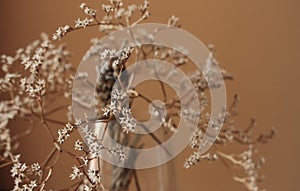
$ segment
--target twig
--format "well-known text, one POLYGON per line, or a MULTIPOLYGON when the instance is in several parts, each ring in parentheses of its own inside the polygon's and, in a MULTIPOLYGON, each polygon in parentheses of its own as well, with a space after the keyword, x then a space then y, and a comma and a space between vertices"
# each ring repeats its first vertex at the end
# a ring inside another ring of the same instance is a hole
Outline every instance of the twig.
POLYGON ((41 95, 39 99, 38 100, 38 101, 41 111, 40 115, 41 121, 41 122, 46 129, 48 133, 51 137, 53 141, 54 142, 55 142, 55 138, 48 125, 45 119, 44 118, 44 110, 43 103, 42 99, 43 99, 41 95))
POLYGON ((0 169, 10 165, 14 163, 13 161, 9 162, 8 162, 0 165, 0 169))
POLYGON ((141 191, 141 189, 138 178, 136 170, 133 170, 133 174, 135 182, 135 185, 137 189, 137 191, 141 191))

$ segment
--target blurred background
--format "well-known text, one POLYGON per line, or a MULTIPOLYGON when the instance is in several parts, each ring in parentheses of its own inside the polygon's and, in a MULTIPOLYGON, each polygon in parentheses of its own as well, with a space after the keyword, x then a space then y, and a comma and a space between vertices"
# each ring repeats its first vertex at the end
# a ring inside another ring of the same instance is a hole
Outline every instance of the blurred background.
MULTIPOLYGON (((299 50, 300 38, 300 26, 299 22, 300 14, 300 0, 253 0, 249 1, 233 0, 222 1, 218 0, 188 0, 182 1, 166 0, 162 1, 152 0, 150 4, 151 16, 149 22, 158 22, 165 23, 174 14, 179 17, 183 28, 196 36, 207 45, 211 43, 216 46, 216 57, 222 67, 234 75, 236 80, 227 86, 228 94, 228 102, 232 101, 233 93, 238 93, 241 99, 239 108, 240 114, 236 121, 237 126, 246 127, 253 116, 257 119, 257 132, 266 132, 274 126, 278 131, 276 137, 270 143, 259 148, 259 152, 266 157, 267 162, 262 171, 267 177, 261 186, 271 191, 293 191, 300 190, 298 173, 300 169, 300 127, 300 103, 298 99, 300 95, 298 84, 300 80, 299 50)), ((72 24, 74 20, 83 15, 78 7, 81 1, 75 0, 29 0, 23 1, 11 0, 9 1, 0 1, 0 21, 1 25, 0 46, 0 54, 13 54, 16 49, 23 47, 32 41, 38 38, 41 32, 52 34, 59 25, 72 24)), ((184 152, 173 161, 176 165, 176 178, 179 183, 178 190, 207 190, 211 191, 228 190, 246 190, 243 186, 233 181, 231 173, 220 163, 214 163, 210 165, 200 164, 190 170, 184 170, 182 166, 185 157, 184 152)), ((91 28, 83 32, 76 32, 67 36, 64 40, 73 56, 72 61, 74 65, 78 65, 82 57, 90 46, 90 37, 102 37, 96 28, 91 28)), ((39 144, 43 139, 43 134, 37 137, 31 137, 28 144, 19 148, 28 154, 24 159, 29 161, 43 159, 36 155, 39 151, 48 153, 44 150, 51 149, 39 144)), ((1 172, 0 179, 0 188, 7 188, 9 175, 1 172)), ((72 164, 61 162, 59 169, 70 174, 72 164)), ((106 1, 84 1, 92 7, 98 7, 106 1)), ((51 183, 57 186, 64 185, 64 180, 60 178, 54 178, 51 183)), ((42 132, 36 131, 36 135, 42 132)))

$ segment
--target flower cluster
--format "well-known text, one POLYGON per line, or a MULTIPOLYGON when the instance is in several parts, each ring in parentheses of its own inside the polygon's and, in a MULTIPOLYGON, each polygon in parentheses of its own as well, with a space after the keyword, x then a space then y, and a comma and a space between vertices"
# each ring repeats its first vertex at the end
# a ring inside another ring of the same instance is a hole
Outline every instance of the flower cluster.
POLYGON ((218 155, 231 163, 236 166, 243 169, 246 176, 242 177, 235 175, 233 178, 234 180, 245 185, 248 190, 255 191, 259 191, 260 189, 258 183, 262 181, 263 180, 263 176, 259 174, 257 169, 260 169, 263 165, 265 162, 265 160, 262 156, 259 160, 255 161, 253 158, 254 152, 253 146, 249 145, 247 150, 246 150, 239 154, 227 154, 220 152, 219 151, 218 155))
POLYGON ((65 37, 65 34, 71 30, 71 27, 68 25, 66 25, 62 27, 58 27, 56 31, 52 36, 52 39, 55 40, 60 40, 64 35, 65 37))
POLYGON ((103 152, 107 152, 119 158, 119 160, 124 162, 124 161, 126 157, 125 150, 121 148, 114 148, 116 147, 107 148, 102 144, 102 140, 98 138, 97 137, 92 130, 88 125, 86 125, 82 132, 84 133, 84 138, 88 147, 89 147, 89 152, 93 158, 94 157, 99 158, 103 152))
POLYGON ((116 70, 124 65, 124 64, 127 60, 131 54, 133 50, 133 48, 131 47, 127 47, 117 52, 113 48, 112 50, 106 49, 102 52, 100 54, 102 60, 110 60, 111 63, 112 61, 112 66, 114 70, 116 70))
POLYGON ((57 140, 59 144, 62 144, 70 135, 74 129, 74 126, 69 123, 67 123, 64 128, 58 130, 58 138, 57 140))
POLYGON ((125 150, 121 148, 111 148, 107 151, 110 153, 114 155, 120 156, 119 157, 120 161, 124 162, 126 158, 125 150))
POLYGON ((89 24, 93 22, 93 19, 90 19, 86 18, 82 20, 81 20, 78 18, 75 22, 75 28, 84 28, 89 25, 89 24))
POLYGON ((212 155, 210 153, 203 155, 198 152, 194 152, 194 153, 190 155, 188 159, 187 158, 184 164, 184 168, 188 169, 189 168, 190 168, 195 165, 199 163, 202 159, 210 161, 214 161, 218 159, 218 156, 216 154, 212 155))
POLYGON ((218 126, 218 121, 213 124, 209 121, 209 116, 207 113, 205 118, 200 116, 200 121, 199 126, 194 132, 191 138, 190 143, 190 147, 195 151, 186 160, 184 164, 184 168, 189 168, 197 164, 204 159, 210 161, 222 161, 231 171, 235 171, 237 167, 244 169, 245 175, 244 177, 234 175, 233 179, 238 182, 244 184, 247 189, 251 191, 256 191, 261 190, 259 187, 259 183, 262 179, 262 176, 258 173, 259 169, 263 166, 264 162, 264 158, 262 157, 257 161, 254 160, 254 145, 268 142, 274 136, 275 132, 273 129, 269 134, 261 134, 258 138, 253 138, 252 133, 255 126, 255 120, 252 120, 249 126, 245 129, 240 129, 235 127, 233 119, 238 114, 237 110, 239 98, 236 94, 233 102, 226 113, 225 121, 224 122, 224 126, 218 136, 215 143, 216 152, 213 152, 202 155, 198 152, 201 145, 206 127, 209 125, 215 125, 218 126), (230 143, 239 143, 242 147, 247 146, 247 150, 246 150, 240 154, 226 153, 219 148, 230 143))
POLYGON ((130 132, 134 132, 134 131, 136 124, 135 120, 132 116, 131 114, 131 110, 126 108, 122 108, 122 113, 121 113, 122 115, 118 118, 120 119, 120 123, 122 126, 122 130, 127 133, 130 132))
POLYGON ((20 86, 29 96, 34 97, 39 97, 41 96, 46 92, 44 91, 46 86, 45 85, 45 81, 44 79, 40 79, 33 81, 34 80, 30 80, 25 77, 20 80, 20 86))
POLYGON ((26 163, 22 163, 19 161, 20 157, 20 155, 16 155, 12 156, 13 165, 10 171, 11 175, 14 179, 14 188, 11 190, 17 191, 21 191, 19 190, 26 191, 32 191, 38 186, 37 179, 41 177, 41 172, 39 164, 37 163, 32 164, 31 167, 32 168, 28 167, 26 163), (32 175, 33 174, 34 175, 36 179, 32 180, 28 180, 28 176, 32 175))
POLYGON ((100 27, 100 30, 106 33, 110 32, 116 29, 127 26, 133 26, 146 19, 150 16, 149 6, 149 2, 146 0, 141 4, 138 5, 134 4, 128 5, 126 8, 122 0, 110 0, 108 4, 102 4, 101 7, 105 14, 102 18, 97 18, 96 10, 89 7, 86 3, 81 3, 80 7, 83 11, 89 18, 82 19, 78 19, 74 22, 76 23, 74 27, 67 25, 58 28, 56 32, 53 35, 53 40, 59 40, 69 32, 73 31, 74 29, 83 28, 96 25, 100 27), (135 14, 140 17, 134 21, 132 21, 135 14))
POLYGON ((111 113, 118 117, 120 125, 121 125, 123 132, 127 132, 126 133, 130 132, 134 132, 134 130, 137 124, 135 119, 132 116, 132 114, 131 109, 124 107, 121 106, 123 101, 127 94, 123 91, 119 91, 117 88, 116 90, 112 91, 111 96, 112 94, 110 106, 109 104, 107 107, 102 108, 103 114, 104 116, 108 116, 111 113))
POLYGON ((96 10, 92 9, 87 5, 84 3, 83 2, 80 6, 80 7, 84 12, 86 15, 92 16, 96 16, 96 10))

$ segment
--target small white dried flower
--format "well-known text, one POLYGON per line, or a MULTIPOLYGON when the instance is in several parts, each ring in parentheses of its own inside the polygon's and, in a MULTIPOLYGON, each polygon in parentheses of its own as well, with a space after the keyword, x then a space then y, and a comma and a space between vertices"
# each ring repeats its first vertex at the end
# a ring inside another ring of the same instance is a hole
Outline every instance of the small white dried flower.
POLYGON ((119 110, 117 106, 117 102, 116 101, 112 101, 111 100, 110 105, 107 106, 102 109, 104 117, 105 116, 107 116, 111 113, 116 114, 116 112, 120 111, 119 110))
POLYGON ((199 148, 201 141, 202 143, 203 135, 203 130, 196 128, 193 133, 190 139, 190 146, 192 149, 196 149, 199 148))
POLYGON ((130 19, 132 16, 134 12, 137 8, 137 5, 133 4, 134 5, 129 5, 126 10, 124 10, 123 14, 126 18, 130 19))
POLYGON ((74 165, 73 168, 72 166, 73 171, 70 175, 71 180, 73 180, 77 178, 80 178, 83 174, 78 167, 74 165))
POLYGON ((150 13, 147 9, 142 16, 142 19, 146 19, 150 17, 150 13))
POLYGON ((84 191, 92 191, 93 189, 93 188, 87 185, 84 185, 84 189, 83 187, 84 191))
POLYGON ((96 10, 92 9, 84 3, 83 2, 80 6, 80 7, 84 12, 86 15, 93 16, 93 17, 96 16, 96 10))
MULTIPOLYGON (((27 190, 31 190, 32 191, 34 188, 37 187, 37 183, 36 183, 36 180, 31 180, 29 185, 28 185, 28 189, 27 190)), ((26 190, 26 189, 25 190, 26 190)))
POLYGON ((125 9, 123 8, 121 8, 117 10, 115 14, 115 17, 120 19, 120 18, 124 16, 125 12, 125 9))
POLYGON ((34 188, 37 187, 36 180, 34 180, 29 183, 31 184, 23 184, 22 188, 23 187, 24 188, 20 190, 29 191, 33 191, 34 188))
POLYGON ((1 55, 1 62, 3 63, 7 63, 9 65, 13 64, 13 63, 15 59, 13 57, 6 55, 1 55))
POLYGON ((143 13, 148 10, 149 6, 149 1, 148 0, 144 0, 144 3, 142 4, 138 7, 141 12, 143 13))
POLYGON ((179 18, 174 15, 172 15, 170 19, 168 21, 168 26, 175 27, 179 27, 179 18))
POLYGON ((123 6, 123 0, 109 0, 111 4, 115 7, 118 7, 123 6))
POLYGON ((77 81, 79 79, 86 79, 88 77, 88 73, 86 72, 78 72, 76 77, 77 81))
POLYGON ((80 125, 82 123, 81 119, 75 119, 75 125, 80 125))
POLYGON ((101 155, 102 148, 103 150, 104 148, 103 144, 96 140, 92 140, 94 141, 89 144, 89 149, 92 156, 93 157, 100 157, 101 155))
POLYGON ((32 170, 37 172, 40 171, 41 167, 40 167, 39 163, 33 163, 31 166, 31 168, 32 170))
POLYGON ((83 143, 81 141, 77 140, 75 143, 75 150, 77 150, 82 151, 83 149, 83 143))
POLYGON ((33 59, 39 62, 39 63, 42 62, 43 58, 44 60, 44 55, 46 51, 46 49, 45 48, 41 48, 41 47, 37 49, 34 54, 32 58, 33 59))
POLYGON ((116 90, 112 91, 111 97, 113 101, 114 100, 121 101, 122 100, 127 96, 126 92, 118 90, 119 89, 114 89, 116 90))
POLYGON ((84 9, 86 5, 85 3, 81 3, 79 7, 81 8, 79 9, 84 9))
POLYGON ((124 60, 128 58, 133 51, 134 49, 132 47, 128 46, 129 47, 123 48, 123 50, 121 54, 121 60, 124 60))
POLYGON ((102 8, 107 14, 113 11, 114 10, 112 6, 110 5, 106 5, 102 4, 102 8))
POLYGON ((120 149, 119 152, 119 157, 120 161, 124 162, 126 158, 125 150, 124 149, 120 149))
POLYGON ((173 125, 173 122, 171 117, 166 123, 165 119, 163 119, 163 123, 162 126, 168 128, 171 132, 176 133, 177 131, 176 127, 173 125))

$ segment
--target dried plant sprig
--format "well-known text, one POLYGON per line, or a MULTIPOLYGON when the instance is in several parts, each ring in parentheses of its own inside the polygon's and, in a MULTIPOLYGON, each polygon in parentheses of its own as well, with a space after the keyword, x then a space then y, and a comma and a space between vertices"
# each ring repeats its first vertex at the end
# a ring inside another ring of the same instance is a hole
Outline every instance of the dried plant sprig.
MULTIPOLYGON (((214 148, 214 150, 207 154, 214 157, 204 157, 207 155, 200 155, 198 152, 199 146, 203 138, 204 134, 205 127, 208 125, 207 122, 201 123, 199 127, 195 131, 191 139, 190 147, 195 150, 193 154, 187 159, 184 165, 185 169, 195 165, 200 162, 204 158, 210 161, 219 161, 223 163, 233 174, 238 174, 237 167, 243 169, 244 169, 245 175, 244 177, 234 175, 233 179, 238 182, 243 183, 247 189, 252 191, 261 190, 265 190, 259 188, 259 184, 262 180, 263 176, 259 174, 259 171, 265 162, 264 157, 260 157, 259 161, 255 161, 256 150, 254 149, 260 144, 266 143, 275 136, 275 131, 272 129, 268 135, 261 135, 257 138, 252 136, 252 131, 255 126, 255 120, 253 119, 251 120, 251 124, 245 129, 236 128, 234 124, 233 117, 237 116, 237 110, 239 98, 236 94, 234 100, 232 104, 227 112, 225 121, 225 125, 218 136, 214 148), (224 152, 222 147, 223 147, 230 143, 238 143, 242 147, 246 147, 246 150, 239 154, 232 153, 228 154, 224 152)), ((209 118, 207 116, 206 120, 209 118)))
POLYGON ((107 33, 120 28, 125 27, 133 26, 150 17, 150 13, 149 8, 149 1, 145 0, 143 4, 138 5, 134 4, 129 5, 125 9, 123 1, 110 1, 109 0, 110 4, 101 4, 102 9, 105 13, 102 19, 97 18, 96 10, 89 7, 86 3, 81 3, 80 7, 89 18, 86 18, 82 20, 78 18, 75 22, 74 28, 69 25, 62 26, 58 28, 51 38, 54 40, 59 40, 67 34, 73 31, 83 28, 90 27, 99 26, 101 31, 107 33), (138 11, 140 16, 136 20, 132 21, 133 14, 138 11))
MULTIPOLYGON (((101 153, 106 151, 123 162, 129 157, 123 148, 107 148, 103 146, 102 139, 96 136, 94 131, 88 127, 92 124, 104 124, 104 132, 111 126, 113 130, 112 134, 121 144, 139 148, 143 147, 139 136, 134 136, 134 141, 130 142, 128 136, 123 136, 123 132, 133 132, 136 124, 130 116, 130 109, 121 108, 115 100, 121 99, 125 94, 130 97, 130 102, 141 99, 148 103, 152 101, 134 88, 126 92, 112 92, 112 86, 102 87, 107 83, 106 79, 120 80, 120 74, 126 67, 129 57, 135 57, 135 61, 144 60, 148 58, 155 58, 168 61, 176 67, 184 67, 189 61, 187 57, 178 51, 164 47, 156 46, 125 47, 120 50, 108 50, 103 48, 97 39, 93 40, 92 48, 85 59, 93 55, 101 56, 104 64, 98 68, 99 78, 97 89, 98 98, 103 104, 99 109, 99 117, 92 119, 73 119, 69 118, 69 122, 62 121, 51 118, 52 115, 70 109, 70 104, 52 108, 50 103, 59 96, 70 98, 75 69, 72 66, 69 60, 70 54, 63 45, 55 45, 44 33, 40 40, 35 41, 23 49, 17 50, 15 56, 1 55, 1 68, 5 75, 0 78, 0 90, 7 98, 0 103, 0 168, 11 166, 11 174, 14 179, 14 190, 45 190, 49 180, 53 176, 54 168, 63 153, 69 155, 76 163, 70 170, 69 178, 75 182, 66 188, 77 190, 106 190, 102 181, 103 173, 101 167, 101 153), (21 162, 20 155, 15 153, 20 138, 30 133, 33 127, 32 123, 23 133, 14 135, 11 131, 10 121, 19 118, 27 122, 39 122, 41 127, 45 129, 51 139, 52 149, 43 162, 28 164, 21 162), (64 145, 68 138, 74 135, 79 127, 83 127, 84 138, 87 142, 88 148, 78 139, 74 145, 74 152, 66 149, 64 145), (117 123, 114 117, 117 112, 121 113, 121 124, 117 123), (53 126, 58 126, 57 134, 53 132, 53 126)), ((187 119, 197 116, 200 120, 198 127, 192 136, 190 146, 193 152, 186 160, 184 167, 189 168, 202 160, 215 161, 220 161, 233 172, 233 167, 238 167, 244 170, 244 176, 233 175, 234 180, 243 184, 249 190, 253 191, 260 190, 259 183, 263 178, 258 172, 264 162, 264 158, 254 160, 254 154, 257 146, 261 143, 267 143, 276 134, 274 129, 268 134, 263 134, 256 138, 252 138, 252 132, 255 125, 254 119, 248 128, 242 129, 235 127, 233 118, 237 115, 238 96, 235 96, 233 103, 226 112, 225 125, 218 136, 213 150, 208 153, 201 155, 198 151, 205 131, 209 124, 209 114, 204 112, 209 104, 205 91, 209 88, 201 72, 196 72, 190 75, 191 80, 198 92, 200 104, 199 110, 184 110, 180 112, 180 103, 177 97, 171 98, 167 95, 164 84, 159 81, 166 108, 170 110, 163 122, 164 129, 171 134, 177 131, 176 117, 183 117, 187 119), (224 150, 229 143, 236 143, 247 148, 243 153, 226 153, 224 150)), ((77 19, 73 27, 66 25, 58 28, 51 38, 55 40, 60 40, 68 33, 89 27, 98 26, 102 32, 107 33, 117 29, 138 24, 150 16, 149 2, 145 1, 139 5, 135 4, 125 6, 122 0, 110 0, 108 4, 100 5, 104 16, 84 3, 79 6, 87 17, 83 19, 77 19)), ((141 190, 138 180, 138 171, 115 167, 113 171, 114 176, 110 191, 127 190, 130 184, 134 179, 137 190, 141 190)), ((208 69, 217 62, 214 58, 213 47, 210 47, 212 52, 207 59, 205 68, 207 75, 215 82, 209 87, 218 88, 220 79, 216 78, 214 73, 208 69)), ((169 27, 180 27, 178 17, 172 16, 168 22, 169 27)), ((233 76, 222 69, 222 75, 225 80, 232 80, 233 76)), ((163 141, 150 132, 151 139, 158 145, 163 141)), ((145 39, 153 40, 154 34, 145 34, 145 39)), ((78 78, 86 80, 88 74, 79 74, 78 78)), ((84 98, 79 96, 76 102, 84 98)), ((217 120, 213 125, 218 126, 217 120)))

